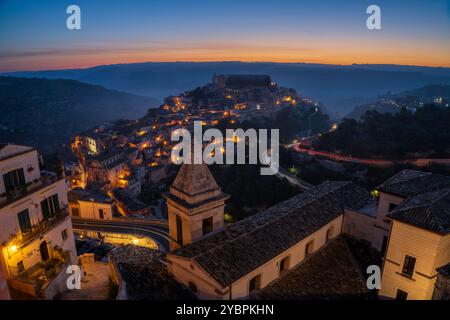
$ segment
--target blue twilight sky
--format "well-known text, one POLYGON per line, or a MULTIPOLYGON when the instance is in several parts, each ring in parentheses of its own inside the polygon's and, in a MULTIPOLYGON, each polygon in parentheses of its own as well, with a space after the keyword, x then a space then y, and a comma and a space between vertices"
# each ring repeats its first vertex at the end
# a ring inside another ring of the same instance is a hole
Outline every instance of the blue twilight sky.
POLYGON ((450 67, 450 0, 385 0, 379 1, 343 0, 339 1, 323 0, 280 0, 276 1, 256 0, 211 0, 207 1, 199 0, 141 0, 116 1, 112 0, 39 0, 0 0, 0 71, 72 68, 105 64, 150 61, 225 61, 233 60, 254 61, 308 62, 344 64, 359 63, 387 63, 444 66, 450 67), (66 9, 71 3, 81 7, 81 30, 67 30, 66 25, 66 9), (367 8, 371 3, 381 7, 382 30, 370 30, 366 28, 367 8))

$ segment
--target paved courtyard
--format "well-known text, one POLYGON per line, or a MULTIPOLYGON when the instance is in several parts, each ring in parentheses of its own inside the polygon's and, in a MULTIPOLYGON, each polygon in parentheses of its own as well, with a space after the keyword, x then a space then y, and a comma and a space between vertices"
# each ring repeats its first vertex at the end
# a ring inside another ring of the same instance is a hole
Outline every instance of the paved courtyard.
POLYGON ((81 285, 81 289, 77 290, 78 289, 71 290, 64 293, 58 299, 65 300, 106 300, 110 298, 111 285, 110 282, 110 273, 108 263, 96 262, 94 263, 88 263, 84 264, 84 268, 85 274, 82 279, 81 285))

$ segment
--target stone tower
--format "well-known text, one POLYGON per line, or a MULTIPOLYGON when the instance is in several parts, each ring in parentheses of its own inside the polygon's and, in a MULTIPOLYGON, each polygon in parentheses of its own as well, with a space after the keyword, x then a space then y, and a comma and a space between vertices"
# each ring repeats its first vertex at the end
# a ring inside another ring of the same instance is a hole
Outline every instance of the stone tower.
POLYGON ((224 210, 225 200, 229 198, 228 194, 223 193, 213 177, 206 164, 183 164, 180 169, 168 193, 163 196, 167 199, 169 232, 171 238, 170 249, 172 250, 196 241, 210 233, 220 230, 224 227, 224 210))

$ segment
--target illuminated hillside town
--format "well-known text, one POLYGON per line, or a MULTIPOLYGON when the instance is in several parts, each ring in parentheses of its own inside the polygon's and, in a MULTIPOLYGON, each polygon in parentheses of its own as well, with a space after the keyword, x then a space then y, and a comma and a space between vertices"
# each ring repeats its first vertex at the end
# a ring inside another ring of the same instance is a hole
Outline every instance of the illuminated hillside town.
POLYGON ((404 317, 448 313, 450 293, 450 0, 418 1, 301 0, 257 1, 157 0, 99 1, 0 0, 0 302, 3 319, 9 314, 25 318, 71 316, 121 320, 137 316, 152 319, 298 319, 309 317, 361 318, 367 315, 383 319, 397 311, 404 317))
MULTIPOLYGON (((401 169, 371 191, 351 181, 331 179, 313 185, 294 174, 303 167, 285 166, 273 177, 295 190, 293 195, 240 218, 226 207, 238 194, 228 194, 214 174, 217 169, 204 163, 174 164, 171 154, 177 142, 171 140, 172 132, 180 128, 193 131, 195 121, 207 128, 235 128, 264 119, 276 119, 280 111, 294 109, 309 117, 323 114, 323 105, 290 89, 277 85, 269 75, 214 74, 211 83, 177 95, 167 97, 159 108, 151 109, 142 119, 107 123, 74 136, 70 145, 72 161, 57 161, 53 172, 35 148, 11 143, 0 145, 0 299, 36 299, 203 300, 313 300, 353 299, 450 300, 450 176, 417 169, 401 169), (69 266, 79 266, 81 289, 69 289, 72 273, 66 271, 69 266), (379 285, 371 286, 374 278, 367 270, 374 265, 378 271, 379 285)), ((317 156, 311 146, 323 133, 309 127, 281 147, 304 161, 317 156)), ((324 157, 327 166, 340 166, 338 159, 324 157)), ((337 131, 340 125, 329 122, 328 132, 337 131)), ((231 142, 236 145, 243 142, 234 137, 231 142)))

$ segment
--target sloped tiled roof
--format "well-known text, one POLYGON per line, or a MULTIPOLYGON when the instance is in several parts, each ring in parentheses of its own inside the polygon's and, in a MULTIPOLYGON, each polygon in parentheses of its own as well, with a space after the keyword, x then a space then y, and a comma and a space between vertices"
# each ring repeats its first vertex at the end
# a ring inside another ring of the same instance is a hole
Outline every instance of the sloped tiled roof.
POLYGON ((271 300, 328 300, 365 299, 369 298, 369 293, 363 276, 356 261, 351 252, 344 238, 340 236, 327 244, 308 259, 289 271, 280 278, 271 284, 253 294, 252 298, 256 299, 271 300))
POLYGON ((272 207, 225 228, 224 230, 174 251, 170 254, 193 259, 222 285, 226 286, 241 278, 249 272, 257 268, 297 243, 322 227, 343 213, 343 207, 360 208, 367 203, 369 196, 366 191, 350 182, 333 182, 327 181, 305 193, 293 197, 272 207))
POLYGON ((447 188, 423 193, 409 198, 396 208, 392 213, 388 215, 392 219, 400 221, 425 229, 441 234, 446 234, 450 233, 450 188, 447 188))
POLYGON ((378 187, 379 191, 385 192, 405 197, 411 196, 430 191, 446 188, 450 188, 450 177, 443 175, 406 169, 401 171, 386 181, 378 187))

